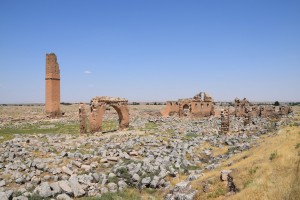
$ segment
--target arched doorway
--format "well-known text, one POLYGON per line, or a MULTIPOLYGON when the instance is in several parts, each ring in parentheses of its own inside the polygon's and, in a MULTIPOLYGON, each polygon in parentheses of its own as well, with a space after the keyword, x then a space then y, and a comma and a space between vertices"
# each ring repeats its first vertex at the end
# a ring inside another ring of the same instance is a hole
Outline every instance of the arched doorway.
POLYGON ((102 126, 101 128, 103 133, 108 132, 110 132, 118 130, 120 121, 121 121, 122 115, 117 110, 119 109, 116 107, 111 106, 108 104, 106 104, 105 109, 103 115, 102 122, 102 126))
POLYGON ((190 113, 190 106, 188 104, 184 104, 186 105, 183 105, 183 114, 184 116, 188 116, 190 113))
POLYGON ((120 98, 104 97, 96 97, 91 100, 90 105, 91 112, 90 117, 90 129, 92 133, 102 131, 103 119, 104 113, 107 112, 107 108, 111 109, 108 111, 115 110, 118 116, 119 129, 121 130, 129 127, 129 117, 128 100, 120 98))

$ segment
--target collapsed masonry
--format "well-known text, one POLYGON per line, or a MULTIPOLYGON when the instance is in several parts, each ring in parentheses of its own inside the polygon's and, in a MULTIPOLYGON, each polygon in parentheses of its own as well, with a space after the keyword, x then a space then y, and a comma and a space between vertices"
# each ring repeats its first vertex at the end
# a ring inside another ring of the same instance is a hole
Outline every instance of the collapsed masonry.
POLYGON ((180 99, 177 101, 167 101, 166 103, 166 107, 162 112, 161 110, 161 115, 164 117, 171 116, 175 114, 176 114, 180 117, 188 116, 195 117, 207 117, 213 115, 214 115, 214 111, 213 100, 209 95, 203 92, 200 92, 200 93, 196 95, 192 98, 184 99, 180 99))
POLYGON ((246 117, 249 122, 252 117, 264 117, 262 118, 272 117, 270 118, 278 117, 292 113, 292 108, 288 106, 281 106, 279 107, 279 111, 276 111, 276 107, 272 105, 265 105, 257 106, 259 105, 254 105, 251 103, 245 98, 242 100, 236 98, 234 104, 235 109, 234 114, 237 117, 246 117))
MULTIPOLYGON (((122 130, 129 127, 129 117, 128 100, 127 100, 123 98, 116 98, 103 96, 101 97, 96 97, 90 100, 90 114, 89 118, 90 122, 90 132, 92 133, 102 131, 102 124, 103 116, 105 112, 107 107, 110 106, 114 108, 118 114, 119 118, 119 129, 122 130)), ((85 112, 84 105, 80 104, 79 108, 80 130, 81 134, 86 132, 86 116, 85 112)))
POLYGON ((244 122, 244 126, 246 126, 252 123, 253 118, 259 117, 266 118, 277 118, 277 119, 283 116, 285 116, 293 112, 291 107, 287 106, 280 106, 277 110, 275 106, 271 105, 260 105, 262 106, 255 105, 251 103, 245 98, 241 100, 237 98, 234 101, 234 111, 231 113, 229 113, 229 108, 225 108, 224 110, 221 110, 221 127, 220 132, 224 134, 228 133, 229 131, 229 127, 230 123, 229 116, 233 114, 236 118, 237 117, 243 118, 244 122))

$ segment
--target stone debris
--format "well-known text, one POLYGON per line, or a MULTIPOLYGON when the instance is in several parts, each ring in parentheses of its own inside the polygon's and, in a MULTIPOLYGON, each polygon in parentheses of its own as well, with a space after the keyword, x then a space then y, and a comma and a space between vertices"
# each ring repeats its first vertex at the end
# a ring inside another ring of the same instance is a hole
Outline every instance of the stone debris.
POLYGON ((166 195, 165 200, 179 200, 177 199, 184 200, 193 200, 197 193, 197 191, 191 188, 190 182, 181 182, 177 184, 176 185, 173 189, 172 189, 170 193, 166 195))
MULTIPOLYGON (((105 193, 123 191, 127 186, 139 189, 150 188, 171 191, 165 199, 192 199, 197 193, 190 186, 190 182, 199 178, 207 171, 215 169, 224 161, 239 153, 246 151, 254 145, 260 137, 268 132, 272 126, 275 131, 279 126, 287 124, 291 114, 288 108, 282 107, 280 113, 289 113, 275 123, 266 117, 251 115, 249 122, 245 123, 245 116, 236 116, 233 107, 227 109, 228 117, 225 124, 222 116, 212 116, 197 118, 189 116, 182 117, 174 116, 163 117, 158 114, 162 106, 153 111, 146 107, 139 110, 133 110, 130 114, 130 130, 116 131, 103 134, 95 134, 87 136, 76 134, 15 134, 13 139, 0 143, 0 199, 12 199, 14 195, 19 194, 15 198, 24 199, 35 193, 44 198, 63 199, 70 199, 85 196, 100 196, 105 193), (187 175, 186 181, 179 183, 174 188, 168 180, 184 173, 187 175), (216 155, 215 149, 228 147, 228 151, 216 155), (220 134, 223 130, 227 134, 220 134)), ((51 119, 58 125, 46 127, 37 121, 50 120, 35 118, 31 125, 36 123, 38 127, 51 129, 63 124, 67 124, 71 121, 79 123, 78 114, 78 105, 74 105, 72 114, 66 113, 67 118, 51 119)), ((223 170, 219 178, 227 183, 228 191, 233 192, 237 191, 231 171, 223 170)), ((127 103, 124 99, 97 98, 92 102, 93 107, 111 100, 112 105, 127 103)), ((24 125, 25 121, 17 121, 13 123, 11 119, 5 118, 3 125, 17 128, 24 125)), ((249 111, 260 110, 259 108, 248 108, 248 104, 244 102, 247 109, 237 112, 247 116, 249 111)), ((106 119, 118 120, 118 116, 110 116, 108 109, 106 119)), ((203 190, 208 190, 209 185, 204 184, 203 190)))

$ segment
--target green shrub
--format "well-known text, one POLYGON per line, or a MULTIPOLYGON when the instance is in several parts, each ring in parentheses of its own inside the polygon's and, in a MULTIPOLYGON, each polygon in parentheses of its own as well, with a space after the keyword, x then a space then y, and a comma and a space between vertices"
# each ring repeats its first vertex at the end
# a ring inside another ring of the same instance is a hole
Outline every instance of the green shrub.
POLYGON ((271 153, 269 159, 270 160, 272 160, 270 161, 274 160, 278 155, 276 150, 275 152, 271 153))
POLYGON ((226 194, 226 192, 223 188, 219 187, 214 191, 214 192, 209 194, 208 197, 209 198, 217 198, 226 194))
POLYGON ((245 188, 252 184, 253 182, 253 180, 249 179, 250 180, 246 180, 243 184, 244 188, 245 188))
POLYGON ((251 175, 255 174, 258 168, 259 167, 255 167, 250 169, 249 170, 249 174, 251 175))

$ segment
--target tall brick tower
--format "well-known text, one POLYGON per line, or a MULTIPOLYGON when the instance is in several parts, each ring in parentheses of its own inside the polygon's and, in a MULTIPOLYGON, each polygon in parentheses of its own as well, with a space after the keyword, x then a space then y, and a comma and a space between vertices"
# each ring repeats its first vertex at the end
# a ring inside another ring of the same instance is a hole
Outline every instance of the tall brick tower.
POLYGON ((50 115, 52 117, 60 117, 61 113, 60 112, 60 72, 59 65, 57 62, 57 58, 55 54, 53 53, 49 53, 51 54, 46 54, 46 76, 45 80, 46 84, 46 97, 45 101, 46 109, 46 113, 50 115))

